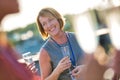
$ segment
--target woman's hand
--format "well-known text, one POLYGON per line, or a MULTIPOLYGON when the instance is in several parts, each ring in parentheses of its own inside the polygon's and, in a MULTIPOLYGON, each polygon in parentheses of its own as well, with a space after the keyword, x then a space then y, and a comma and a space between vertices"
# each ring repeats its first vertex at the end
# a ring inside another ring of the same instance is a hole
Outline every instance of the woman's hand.
POLYGON ((65 70, 71 67, 71 62, 69 57, 65 57, 61 59, 57 66, 55 70, 57 70, 57 72, 61 73, 65 70))

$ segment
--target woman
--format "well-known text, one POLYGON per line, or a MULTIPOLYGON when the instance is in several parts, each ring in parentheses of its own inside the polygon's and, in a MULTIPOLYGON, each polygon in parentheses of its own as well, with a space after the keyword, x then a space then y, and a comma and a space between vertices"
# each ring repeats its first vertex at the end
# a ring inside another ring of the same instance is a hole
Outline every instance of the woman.
POLYGON ((46 40, 46 41, 44 45, 42 47, 40 51, 39 63, 40 63, 41 76, 43 80, 72 80, 71 77, 71 76, 68 71, 69 68, 79 65, 81 63, 78 63, 82 57, 83 56, 83 52, 78 44, 76 39, 74 33, 70 32, 64 32, 63 30, 64 26, 64 22, 65 24, 63 17, 60 15, 61 14, 54 9, 52 8, 43 8, 39 13, 37 17, 37 19, 38 29, 42 36, 44 40, 45 38, 46 40), (65 47, 63 46, 69 46, 70 54, 70 56, 68 57, 63 57, 64 54, 62 54, 61 47, 65 47))

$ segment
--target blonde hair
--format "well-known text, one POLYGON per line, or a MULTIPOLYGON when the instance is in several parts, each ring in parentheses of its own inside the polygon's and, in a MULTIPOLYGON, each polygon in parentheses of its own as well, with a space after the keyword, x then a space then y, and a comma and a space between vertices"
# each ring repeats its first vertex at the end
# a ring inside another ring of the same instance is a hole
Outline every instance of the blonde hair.
POLYGON ((48 36, 48 33, 45 32, 42 25, 39 20, 39 17, 42 16, 51 16, 55 17, 58 21, 60 25, 60 29, 63 29, 65 22, 64 18, 61 16, 59 12, 52 8, 50 8, 46 7, 48 8, 43 8, 39 13, 37 17, 37 26, 39 31, 43 38, 44 39, 48 38, 49 34, 48 36))

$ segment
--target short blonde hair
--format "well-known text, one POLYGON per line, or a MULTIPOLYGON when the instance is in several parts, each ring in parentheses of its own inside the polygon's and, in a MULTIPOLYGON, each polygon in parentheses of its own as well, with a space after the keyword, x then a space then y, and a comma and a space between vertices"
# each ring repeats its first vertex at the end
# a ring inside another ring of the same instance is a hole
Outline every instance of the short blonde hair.
POLYGON ((42 16, 50 16, 51 15, 57 19, 60 25, 60 29, 63 29, 65 23, 64 19, 59 12, 52 8, 50 8, 46 7, 48 8, 43 8, 39 13, 37 17, 37 25, 38 29, 41 34, 43 38, 44 39, 48 38, 48 33, 45 32, 42 25, 39 20, 39 17, 42 16))

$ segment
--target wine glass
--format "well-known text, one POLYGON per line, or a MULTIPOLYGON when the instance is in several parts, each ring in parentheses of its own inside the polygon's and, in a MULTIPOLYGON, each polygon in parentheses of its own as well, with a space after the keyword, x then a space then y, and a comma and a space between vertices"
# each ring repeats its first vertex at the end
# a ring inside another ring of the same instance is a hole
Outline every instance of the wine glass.
MULTIPOLYGON (((69 46, 65 46, 60 48, 62 49, 61 50, 64 57, 68 56, 69 57, 70 57, 70 53, 69 46)), ((70 75, 72 80, 76 80, 71 74, 71 69, 69 67, 69 73, 70 75)))
POLYGON ((26 64, 28 65, 34 62, 33 61, 33 60, 31 52, 27 52, 23 54, 22 55, 22 56, 26 64))
POLYGON ((33 73, 38 74, 39 74, 38 71, 37 67, 36 66, 34 60, 33 62, 33 58, 31 52, 27 52, 23 54, 22 55, 23 59, 25 63, 26 63, 28 67, 33 73), (30 67, 29 68, 29 66, 30 66, 30 67))
POLYGON ((61 51, 62 51, 64 57, 68 56, 69 58, 70 56, 69 47, 67 46, 63 46, 65 47, 61 47, 61 51))

